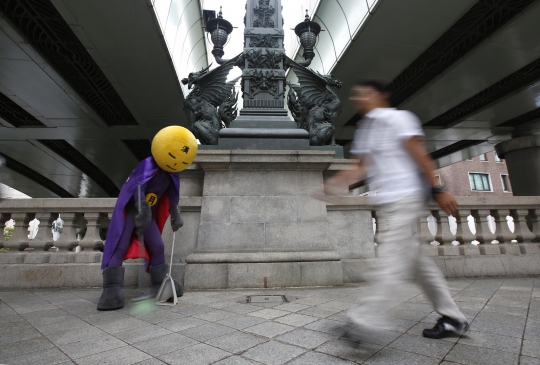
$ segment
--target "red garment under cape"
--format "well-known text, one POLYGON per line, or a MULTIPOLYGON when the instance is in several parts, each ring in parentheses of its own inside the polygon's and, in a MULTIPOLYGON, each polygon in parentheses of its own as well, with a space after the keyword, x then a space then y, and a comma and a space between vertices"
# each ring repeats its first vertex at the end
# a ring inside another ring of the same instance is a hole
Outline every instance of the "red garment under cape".
MULTIPOLYGON (((156 222, 158 226, 160 233, 162 233, 165 224, 170 214, 169 211, 170 203, 167 191, 165 191, 159 200, 153 212, 153 218, 156 222)), ((143 257, 146 261, 148 267, 149 260, 149 256, 145 246, 141 247, 141 245, 138 234, 134 232, 131 238, 129 247, 125 254, 124 259, 137 259, 143 257), (141 251, 143 255, 141 257, 141 251)))

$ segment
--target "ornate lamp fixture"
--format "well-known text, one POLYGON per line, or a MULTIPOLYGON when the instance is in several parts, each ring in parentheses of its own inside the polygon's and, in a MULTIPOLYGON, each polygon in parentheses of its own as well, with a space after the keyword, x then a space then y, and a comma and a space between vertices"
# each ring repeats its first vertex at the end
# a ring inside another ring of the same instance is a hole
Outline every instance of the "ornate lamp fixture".
POLYGON ((308 14, 308 10, 306 8, 306 13, 305 20, 297 25, 294 30, 297 36, 299 37, 300 43, 304 50, 303 55, 305 62, 297 62, 304 66, 308 66, 311 62, 315 56, 314 49, 317 39, 318 35, 321 31, 321 27, 317 22, 311 21, 308 14))
MULTIPOLYGON (((230 22, 223 18, 222 13, 222 7, 220 7, 220 11, 217 18, 213 18, 208 21, 206 26, 206 30, 211 36, 211 40, 214 46, 212 52, 218 64, 222 64, 228 61, 222 59, 224 52, 223 48, 227 41, 229 36, 233 30, 233 26, 230 22)), ((305 20, 297 25, 294 30, 300 41, 300 43, 304 50, 303 55, 305 62, 297 62, 303 66, 309 66, 314 58, 315 56, 314 49, 318 36, 321 31, 321 26, 316 22, 310 20, 307 8, 306 11, 305 20)))
POLYGON ((222 13, 222 9, 220 6, 220 11, 217 18, 212 18, 207 22, 206 29, 211 36, 211 40, 214 45, 212 52, 218 64, 222 64, 227 61, 222 59, 224 52, 223 48, 227 41, 230 34, 233 30, 233 27, 231 23, 223 18, 222 13))
POLYGON ((334 133, 336 120, 341 111, 341 101, 332 89, 341 87, 341 82, 330 75, 324 75, 307 68, 316 56, 314 51, 322 26, 311 20, 306 10, 305 20, 293 28, 303 49, 304 61, 298 62, 286 56, 284 46, 285 32, 283 28, 282 3, 286 0, 246 0, 246 9, 243 52, 228 60, 223 59, 225 46, 234 27, 223 17, 221 8, 217 17, 206 22, 206 31, 213 44, 212 54, 219 66, 210 71, 208 67, 193 73, 181 81, 190 88, 195 87, 183 103, 193 132, 202 144, 217 145, 224 149, 308 149, 310 145, 335 147, 334 133), (238 94, 235 90, 235 83, 241 78, 241 90, 243 98, 243 109, 238 113, 237 106, 238 94), (291 67, 298 78, 299 84, 291 84, 286 81, 287 71, 291 67), (235 67, 242 69, 242 75, 235 79, 227 81, 230 71, 235 67), (294 120, 289 117, 285 102, 286 101, 294 120))

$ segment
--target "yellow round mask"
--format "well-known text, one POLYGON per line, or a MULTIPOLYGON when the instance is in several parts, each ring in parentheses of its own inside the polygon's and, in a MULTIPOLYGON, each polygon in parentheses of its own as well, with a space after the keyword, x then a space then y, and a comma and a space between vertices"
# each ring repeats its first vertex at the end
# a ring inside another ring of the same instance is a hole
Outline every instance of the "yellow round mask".
POLYGON ((152 142, 151 149, 153 157, 160 168, 168 172, 178 172, 183 170, 191 164, 195 158, 198 150, 198 146, 195 136, 186 128, 179 126, 169 126, 159 131, 155 136, 152 142))

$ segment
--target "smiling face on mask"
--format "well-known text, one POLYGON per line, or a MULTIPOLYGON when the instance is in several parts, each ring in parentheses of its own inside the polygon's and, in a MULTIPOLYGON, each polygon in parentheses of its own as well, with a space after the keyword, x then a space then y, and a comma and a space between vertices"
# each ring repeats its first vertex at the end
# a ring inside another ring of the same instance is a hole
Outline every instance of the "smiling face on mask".
POLYGON ((159 167, 165 171, 170 172, 178 172, 183 170, 191 164, 197 155, 198 147, 195 136, 186 128, 179 126, 169 126, 159 131, 155 136, 152 142, 151 151, 154 158, 159 167))

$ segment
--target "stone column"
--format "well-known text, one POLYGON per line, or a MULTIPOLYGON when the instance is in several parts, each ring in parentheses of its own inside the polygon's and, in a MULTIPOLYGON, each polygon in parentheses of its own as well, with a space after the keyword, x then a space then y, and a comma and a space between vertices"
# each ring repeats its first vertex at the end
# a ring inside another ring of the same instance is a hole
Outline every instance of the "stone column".
POLYGON ((495 149, 499 157, 504 158, 508 169, 513 195, 518 196, 540 196, 540 135, 526 135, 502 142, 496 145, 495 149))
POLYGON ((326 214, 326 204, 310 197, 309 192, 323 183, 323 170, 333 162, 333 152, 319 151, 283 151, 209 150, 199 152, 197 162, 205 173, 198 241, 194 252, 186 258, 185 284, 187 288, 198 289, 243 287, 264 287, 342 285, 343 281, 341 257, 329 244, 329 237, 332 233, 326 214))

